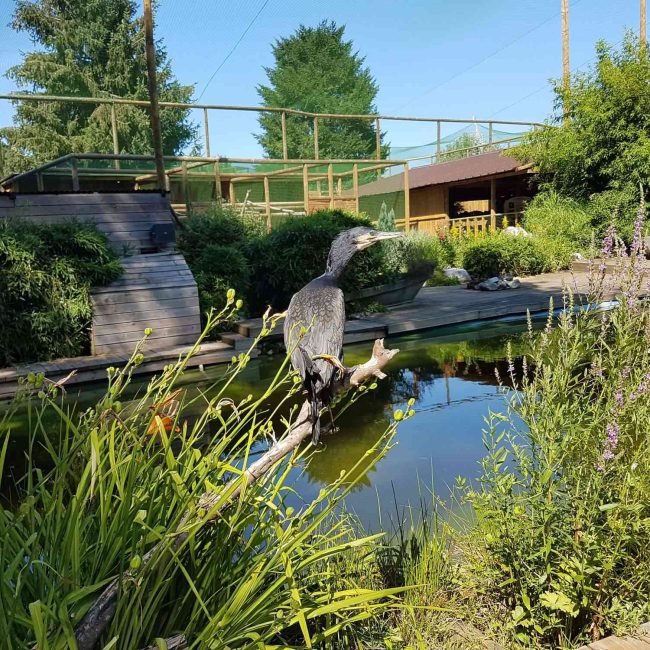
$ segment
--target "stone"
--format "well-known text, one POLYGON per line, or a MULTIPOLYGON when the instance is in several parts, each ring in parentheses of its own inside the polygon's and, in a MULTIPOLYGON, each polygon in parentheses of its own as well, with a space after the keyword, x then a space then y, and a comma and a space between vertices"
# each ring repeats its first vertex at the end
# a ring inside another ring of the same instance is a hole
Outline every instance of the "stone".
POLYGON ((443 272, 445 276, 451 278, 455 278, 462 282, 466 283, 471 282, 471 278, 468 272, 464 268, 460 268, 448 267, 450 268, 445 268, 443 272))
POLYGON ((522 227, 518 226, 508 226, 503 231, 505 235, 512 236, 519 236, 528 237, 532 236, 522 227))

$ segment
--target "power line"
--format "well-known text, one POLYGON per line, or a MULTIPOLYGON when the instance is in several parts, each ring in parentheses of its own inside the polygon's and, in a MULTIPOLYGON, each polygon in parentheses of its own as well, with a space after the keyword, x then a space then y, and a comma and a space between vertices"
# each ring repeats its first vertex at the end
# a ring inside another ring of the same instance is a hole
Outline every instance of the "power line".
POLYGON ((203 89, 197 98, 197 102, 199 101, 216 75, 222 68, 237 48, 262 12, 268 4, 270 0, 264 0, 263 4, 255 15, 251 20, 236 42, 207 81, 203 89))
MULTIPOLYGON (((548 88, 548 81, 546 83, 530 93, 516 100, 510 104, 504 107, 493 113, 489 117, 491 118, 516 105, 536 94, 542 90, 548 88)), ((598 55, 593 56, 576 67, 573 71, 574 72, 578 71, 586 65, 594 61, 598 58, 598 55)), ((623 43, 622 39, 611 47, 616 47, 623 43)))
MULTIPOLYGON (((560 14, 556 13, 533 27, 501 47, 495 50, 477 62, 458 72, 439 83, 431 87, 423 93, 410 99, 393 110, 395 112, 400 110, 414 101, 421 99, 427 95, 458 77, 479 66, 486 61, 507 49, 516 43, 549 22, 557 18, 560 14)), ((576 5, 583 0, 575 0, 571 6, 576 5)))

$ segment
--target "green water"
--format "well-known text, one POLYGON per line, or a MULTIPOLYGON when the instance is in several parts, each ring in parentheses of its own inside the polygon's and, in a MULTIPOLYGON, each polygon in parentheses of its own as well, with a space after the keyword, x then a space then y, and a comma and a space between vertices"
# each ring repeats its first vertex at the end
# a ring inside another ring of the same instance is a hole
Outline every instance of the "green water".
MULTIPOLYGON (((396 444, 360 482, 347 499, 347 507, 355 512, 370 530, 379 527, 378 502, 384 514, 418 502, 423 486, 433 486, 437 494, 445 494, 458 475, 471 479, 478 476, 478 463, 484 452, 482 433, 488 411, 504 411, 509 391, 498 385, 494 368, 499 367, 502 376, 506 375, 506 345, 510 342, 514 355, 520 353, 525 322, 512 319, 474 323, 467 326, 435 330, 433 334, 404 336, 387 341, 388 347, 396 347, 401 350, 386 369, 388 377, 380 382, 377 389, 366 394, 337 420, 338 432, 324 437, 320 450, 294 471, 292 479, 299 498, 307 500, 316 495, 322 486, 337 478, 342 470, 348 470, 384 433, 396 408, 403 408, 409 398, 414 397, 416 416, 400 424, 395 440, 396 444)), ((239 375, 228 394, 236 401, 250 394, 257 395, 276 372, 283 358, 276 356, 255 360, 239 375)), ((18 413, 11 422, 4 423, 14 429, 5 473, 12 473, 12 466, 20 464, 23 453, 25 436, 19 435, 29 427, 24 416, 18 413)), ((218 365, 205 372, 189 371, 183 381, 189 395, 208 388, 226 369, 218 365)), ((101 385, 92 386, 68 394, 68 402, 76 403, 80 408, 91 404, 104 392, 101 385)), ((345 347, 346 365, 367 360, 371 347, 370 342, 345 347)), ((143 382, 131 388, 133 394, 143 389, 143 382)))

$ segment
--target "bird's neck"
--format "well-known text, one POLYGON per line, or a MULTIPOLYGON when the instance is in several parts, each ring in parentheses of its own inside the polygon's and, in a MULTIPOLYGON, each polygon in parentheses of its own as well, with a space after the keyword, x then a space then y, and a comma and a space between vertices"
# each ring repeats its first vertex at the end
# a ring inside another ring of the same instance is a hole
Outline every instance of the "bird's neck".
POLYGON ((340 278, 347 265, 356 251, 339 251, 331 250, 328 257, 325 274, 332 276, 337 280, 340 278))

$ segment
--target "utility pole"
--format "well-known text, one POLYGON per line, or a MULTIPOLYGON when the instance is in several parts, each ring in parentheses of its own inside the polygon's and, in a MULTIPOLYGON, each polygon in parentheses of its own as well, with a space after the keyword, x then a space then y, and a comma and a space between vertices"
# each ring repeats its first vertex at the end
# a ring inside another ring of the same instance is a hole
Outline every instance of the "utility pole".
POLYGON ((157 87, 156 71, 155 48, 153 33, 153 26, 152 7, 151 0, 144 0, 144 18, 148 92, 150 104, 150 118, 155 161, 156 167, 158 186, 159 190, 164 190, 166 186, 165 179, 165 170, 163 158, 162 143, 157 87))
POLYGON ((563 72, 564 108, 564 119, 568 121, 568 97, 570 89, 570 71, 569 48, 569 0, 561 0, 561 14, 562 36, 562 66, 563 72))
POLYGON ((645 50, 646 44, 646 0, 640 0, 640 25, 639 34, 640 46, 641 50, 645 50))

